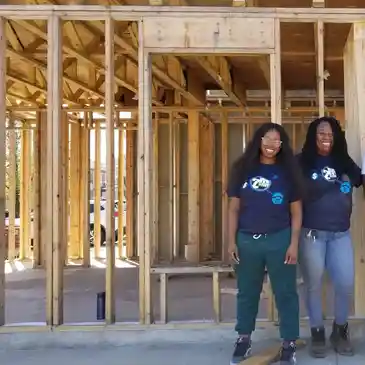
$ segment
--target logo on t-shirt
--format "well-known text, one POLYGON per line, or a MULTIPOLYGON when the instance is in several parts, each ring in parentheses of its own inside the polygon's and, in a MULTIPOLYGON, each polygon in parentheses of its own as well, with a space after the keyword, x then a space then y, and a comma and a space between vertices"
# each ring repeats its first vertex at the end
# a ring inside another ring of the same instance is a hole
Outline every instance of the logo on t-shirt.
POLYGON ((321 171, 323 178, 328 181, 332 182, 337 180, 337 175, 336 170, 330 167, 326 166, 321 171))
POLYGON ((334 183, 336 183, 340 185, 340 191, 345 194, 349 194, 351 192, 352 188, 351 183, 348 181, 343 180, 338 177, 335 169, 328 166, 324 166, 320 171, 320 174, 316 173, 318 172, 313 172, 311 176, 312 180, 316 180, 320 178, 320 177, 327 182, 334 183))
POLYGON ((254 191, 259 192, 267 191, 271 186, 271 181, 261 176, 257 176, 250 179, 250 186, 254 191))

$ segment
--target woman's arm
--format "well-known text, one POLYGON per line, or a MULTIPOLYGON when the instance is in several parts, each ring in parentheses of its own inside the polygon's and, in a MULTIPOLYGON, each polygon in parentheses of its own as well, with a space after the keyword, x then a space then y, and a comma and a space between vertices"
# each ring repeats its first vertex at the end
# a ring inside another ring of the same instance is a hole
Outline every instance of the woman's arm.
POLYGON ((228 250, 230 255, 234 260, 235 258, 231 256, 234 254, 238 257, 237 251, 236 248, 236 237, 238 224, 238 220, 240 203, 240 199, 236 197, 232 197, 229 201, 228 216, 228 245, 229 243, 228 250))
POLYGON ((291 240, 290 245, 286 253, 285 262, 283 263, 287 264, 292 265, 297 263, 298 251, 299 240, 301 227, 302 223, 302 204, 300 200, 297 200, 290 203, 291 221, 291 240))
POLYGON ((296 246, 297 247, 298 247, 301 228, 302 226, 302 202, 299 200, 290 203, 291 221, 291 244, 296 246))

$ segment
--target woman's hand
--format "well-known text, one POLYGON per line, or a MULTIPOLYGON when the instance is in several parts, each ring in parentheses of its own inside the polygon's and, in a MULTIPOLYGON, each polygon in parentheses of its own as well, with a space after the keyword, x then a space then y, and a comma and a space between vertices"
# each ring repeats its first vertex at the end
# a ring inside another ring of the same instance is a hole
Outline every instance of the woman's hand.
POLYGON ((237 247, 235 243, 229 245, 228 250, 230 256, 234 263, 239 264, 239 259, 237 247))
POLYGON ((293 243, 291 243, 287 250, 285 260, 284 264, 293 265, 297 264, 298 250, 298 245, 293 243))

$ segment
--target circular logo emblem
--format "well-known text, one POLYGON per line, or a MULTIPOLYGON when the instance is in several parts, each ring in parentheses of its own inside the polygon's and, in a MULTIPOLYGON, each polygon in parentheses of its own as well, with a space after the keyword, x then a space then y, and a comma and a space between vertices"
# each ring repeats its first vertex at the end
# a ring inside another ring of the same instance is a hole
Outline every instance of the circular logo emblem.
POLYGON ((272 196, 272 203, 276 205, 279 205, 283 203, 284 198, 283 194, 279 193, 273 193, 272 196))
POLYGON ((340 186, 340 191, 345 194, 346 194, 350 193, 351 189, 351 185, 350 183, 346 181, 347 182, 342 182, 340 186))
POLYGON ((255 191, 260 192, 268 190, 271 186, 271 181, 261 176, 256 176, 258 177, 255 177, 250 180, 250 184, 251 188, 255 191))
POLYGON ((322 175, 324 179, 330 182, 337 180, 337 177, 336 170, 330 167, 326 166, 321 171, 322 175))

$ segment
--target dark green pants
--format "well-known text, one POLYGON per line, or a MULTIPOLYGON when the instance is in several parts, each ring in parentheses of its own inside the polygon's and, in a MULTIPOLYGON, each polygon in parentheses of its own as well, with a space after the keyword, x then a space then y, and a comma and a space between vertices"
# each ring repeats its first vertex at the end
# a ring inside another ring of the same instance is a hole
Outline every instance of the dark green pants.
POLYGON ((238 290, 237 299, 237 318, 236 331, 241 335, 246 334, 250 334, 255 330, 255 325, 263 283, 265 267, 267 268, 271 283, 280 320, 280 335, 285 340, 296 340, 299 336, 299 304, 296 283, 296 265, 288 265, 284 264, 286 251, 289 246, 291 232, 289 228, 272 234, 262 235, 252 235, 239 232, 237 238, 237 244, 240 263, 235 267, 236 273, 238 290))

